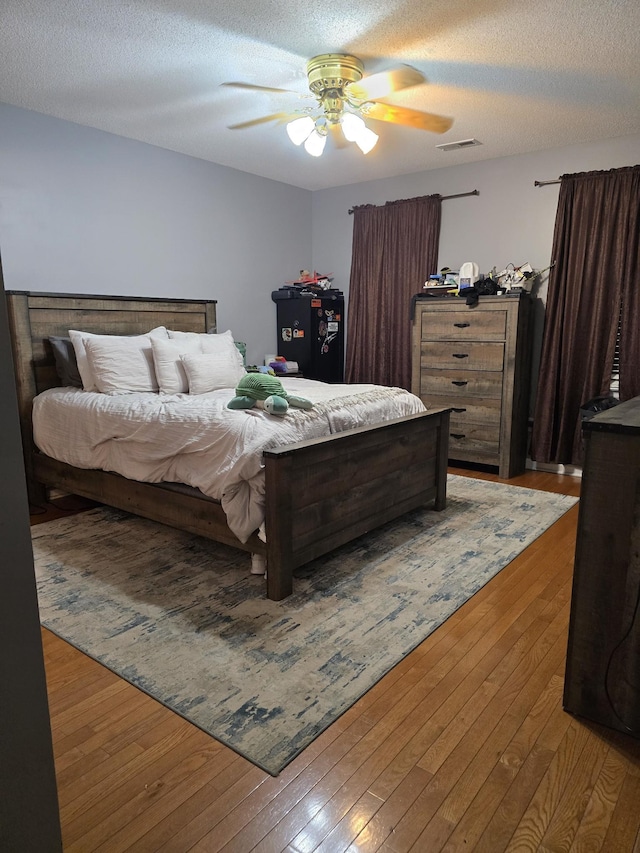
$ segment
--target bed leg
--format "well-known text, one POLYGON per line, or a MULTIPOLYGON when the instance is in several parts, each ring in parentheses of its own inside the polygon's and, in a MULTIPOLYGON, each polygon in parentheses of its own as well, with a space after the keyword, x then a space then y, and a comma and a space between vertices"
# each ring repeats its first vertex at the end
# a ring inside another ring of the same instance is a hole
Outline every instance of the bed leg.
POLYGON ((267 597, 271 600, 278 601, 282 600, 292 594, 293 588, 292 578, 279 578, 268 570, 267 573, 267 597))
POLYGON ((27 489, 29 505, 35 507, 42 507, 48 502, 48 491, 45 485, 36 481, 31 479, 27 479, 27 489))
POLYGON ((437 490, 434 508, 437 512, 446 509, 446 497, 448 462, 448 446, 450 415, 450 411, 446 411, 442 413, 440 423, 438 427, 436 471, 436 484, 437 490))
POLYGON ((279 601, 291 595, 293 591, 293 569, 291 561, 287 559, 286 555, 279 554, 276 548, 269 549, 269 545, 267 542, 267 557, 266 588, 267 596, 270 600, 279 601))
POLYGON ((293 509, 291 497, 292 490, 290 485, 294 479, 291 454, 288 453, 274 457, 264 456, 265 461, 266 547, 267 570, 266 577, 266 589, 269 600, 280 601, 293 593, 293 571, 294 565, 292 545, 293 538, 292 523, 293 509))
POLYGON ((251 574, 264 576, 266 572, 266 559, 263 555, 252 553, 251 556, 251 574))

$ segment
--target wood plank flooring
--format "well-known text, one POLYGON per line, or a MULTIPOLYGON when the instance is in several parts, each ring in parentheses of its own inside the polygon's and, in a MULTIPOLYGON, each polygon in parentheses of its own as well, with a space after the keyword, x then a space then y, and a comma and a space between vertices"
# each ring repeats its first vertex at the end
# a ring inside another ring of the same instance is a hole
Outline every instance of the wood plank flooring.
MULTIPOLYGON (((561 705, 577 514, 577 505, 477 594, 305 750, 275 779, 44 629, 43 637, 65 853, 119 852, 285 853, 406 853, 530 851, 600 851, 610 853, 640 853, 640 741, 565 713, 561 705)), ((529 471, 509 484, 579 495, 580 479, 529 471)), ((33 523, 83 506, 66 501, 65 508, 32 517, 33 523)), ((490 474, 450 469, 455 473, 497 480, 490 474)))

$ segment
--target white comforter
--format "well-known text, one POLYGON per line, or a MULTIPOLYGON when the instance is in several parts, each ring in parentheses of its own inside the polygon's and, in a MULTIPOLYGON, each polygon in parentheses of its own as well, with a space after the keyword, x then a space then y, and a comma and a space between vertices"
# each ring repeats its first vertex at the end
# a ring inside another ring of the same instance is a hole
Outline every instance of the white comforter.
POLYGON ((315 403, 312 410, 290 408, 285 417, 272 416, 259 409, 231 410, 225 406, 234 394, 233 388, 196 396, 141 393, 112 396, 67 388, 48 389, 34 399, 33 419, 35 444, 43 453, 77 467, 112 471, 131 479, 149 482, 177 482, 195 486, 210 497, 220 500, 232 531, 243 542, 264 523, 264 477, 262 451, 267 448, 296 442, 424 411, 421 399, 402 389, 368 385, 330 385, 312 380, 284 378, 282 382, 289 394, 305 397, 315 403))

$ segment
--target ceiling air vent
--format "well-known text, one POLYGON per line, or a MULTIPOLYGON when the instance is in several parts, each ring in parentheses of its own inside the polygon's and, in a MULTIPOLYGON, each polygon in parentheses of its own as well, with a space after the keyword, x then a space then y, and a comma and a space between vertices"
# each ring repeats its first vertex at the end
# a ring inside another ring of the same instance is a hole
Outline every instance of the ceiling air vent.
POLYGON ((474 138, 446 143, 434 146, 441 151, 448 151, 481 145, 482 143, 474 138))

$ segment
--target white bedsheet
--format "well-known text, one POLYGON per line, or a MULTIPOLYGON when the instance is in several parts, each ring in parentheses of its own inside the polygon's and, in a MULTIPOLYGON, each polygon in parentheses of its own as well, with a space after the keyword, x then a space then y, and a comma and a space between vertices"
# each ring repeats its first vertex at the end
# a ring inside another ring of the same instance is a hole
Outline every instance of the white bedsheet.
POLYGON ((264 522, 264 478, 262 450, 380 422, 426 410, 419 398, 402 389, 370 385, 330 385, 309 379, 282 379, 287 393, 307 398, 315 404, 312 410, 290 408, 285 417, 272 416, 257 408, 233 411, 225 407, 235 392, 232 388, 201 395, 140 393, 112 396, 68 388, 52 388, 35 397, 33 413, 34 439, 37 447, 46 455, 80 468, 99 469, 118 473, 130 479, 151 482, 179 482, 199 488, 205 494, 221 501, 230 528, 243 543, 264 522))

